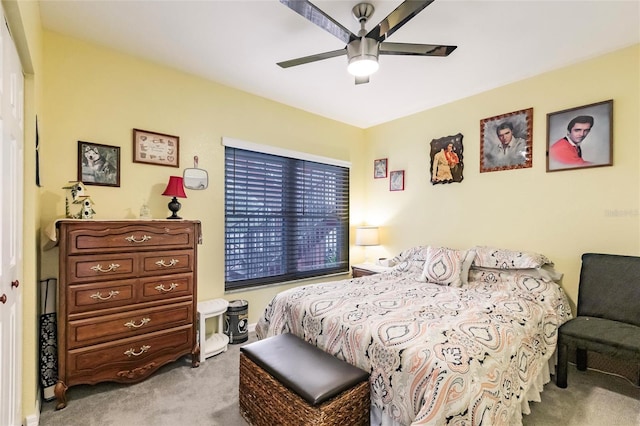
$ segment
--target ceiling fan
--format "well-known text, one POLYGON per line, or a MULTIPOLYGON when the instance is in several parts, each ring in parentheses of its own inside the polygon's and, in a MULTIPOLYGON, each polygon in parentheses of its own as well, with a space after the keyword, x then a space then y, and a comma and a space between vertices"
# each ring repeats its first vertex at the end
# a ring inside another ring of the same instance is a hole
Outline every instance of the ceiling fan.
POLYGON ((348 59, 348 70, 350 74, 354 75, 356 84, 368 83, 370 75, 374 73, 379 68, 378 55, 444 56, 448 56, 457 46, 404 43, 395 43, 384 41, 435 0, 423 0, 419 1, 407 0, 402 3, 370 31, 366 32, 365 25, 374 12, 374 6, 368 3, 359 3, 352 10, 353 17, 360 22, 361 28, 357 35, 354 34, 317 7, 307 0, 280 0, 280 2, 313 23, 346 43, 345 48, 281 62, 276 64, 283 68, 295 66, 339 56, 346 54, 348 59))

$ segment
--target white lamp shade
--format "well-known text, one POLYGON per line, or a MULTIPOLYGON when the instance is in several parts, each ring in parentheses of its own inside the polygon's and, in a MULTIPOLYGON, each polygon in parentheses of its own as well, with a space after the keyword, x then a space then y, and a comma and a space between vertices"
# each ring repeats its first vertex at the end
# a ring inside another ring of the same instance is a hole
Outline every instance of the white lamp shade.
POLYGON ((355 244, 358 246, 372 246, 379 245, 379 232, 378 227, 356 227, 356 239, 355 244))
POLYGON ((348 65, 347 69, 350 74, 356 76, 362 77, 366 77, 371 75, 376 72, 379 68, 379 64, 376 58, 368 57, 359 57, 353 59, 348 65))

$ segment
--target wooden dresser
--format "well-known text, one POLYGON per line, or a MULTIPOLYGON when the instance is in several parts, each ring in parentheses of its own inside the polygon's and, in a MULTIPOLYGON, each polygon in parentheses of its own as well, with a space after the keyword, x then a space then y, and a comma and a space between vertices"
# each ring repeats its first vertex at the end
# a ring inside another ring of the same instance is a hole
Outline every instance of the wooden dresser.
POLYGON ((199 349, 196 337, 197 297, 197 246, 201 238, 200 222, 183 220, 112 221, 62 220, 57 222, 57 232, 59 244, 58 319, 58 381, 54 390, 59 410, 67 405, 66 392, 69 386, 109 381, 131 383, 145 379, 160 367, 190 353, 193 368, 198 366, 199 349))

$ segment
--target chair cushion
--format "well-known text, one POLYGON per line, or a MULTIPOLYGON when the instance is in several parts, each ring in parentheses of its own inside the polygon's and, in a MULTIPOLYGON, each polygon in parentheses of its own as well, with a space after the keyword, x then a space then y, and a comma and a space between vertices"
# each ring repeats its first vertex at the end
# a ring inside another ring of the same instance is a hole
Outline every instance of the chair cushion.
POLYGON ((323 351, 292 334, 282 334, 243 346, 239 349, 251 360, 305 400, 312 405, 317 405, 368 379, 368 373, 323 351))
POLYGON ((610 356, 634 360, 640 360, 640 327, 622 322, 593 317, 579 316, 563 324, 559 329, 559 344, 566 344, 570 346, 593 351, 610 356))
POLYGON ((577 316, 583 316, 603 318, 640 326, 640 267, 640 257, 592 253, 584 253, 582 259, 577 307, 577 316))

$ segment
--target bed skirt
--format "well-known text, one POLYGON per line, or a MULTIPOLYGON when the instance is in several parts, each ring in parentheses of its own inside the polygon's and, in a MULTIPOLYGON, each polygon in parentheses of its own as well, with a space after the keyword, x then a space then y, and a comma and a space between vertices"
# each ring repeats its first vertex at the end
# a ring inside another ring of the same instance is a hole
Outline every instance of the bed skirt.
MULTIPOLYGON (((515 411, 509 423, 510 426, 522 426, 522 416, 527 415, 531 413, 530 402, 540 402, 544 385, 551 381, 551 375, 555 373, 556 359, 557 354, 554 352, 547 362, 543 363, 541 371, 533 381, 526 393, 526 398, 520 403, 520 409, 515 411)), ((403 426, 388 416, 372 404, 370 413, 371 419, 371 426, 403 426)))

